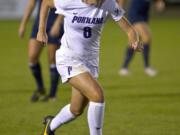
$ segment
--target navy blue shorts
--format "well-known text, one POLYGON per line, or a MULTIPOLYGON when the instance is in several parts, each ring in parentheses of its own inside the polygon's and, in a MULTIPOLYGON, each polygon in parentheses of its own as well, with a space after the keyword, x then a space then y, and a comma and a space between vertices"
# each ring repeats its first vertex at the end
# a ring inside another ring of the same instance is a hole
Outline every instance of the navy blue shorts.
MULTIPOLYGON (((47 25, 47 30, 46 30, 48 37, 48 44, 52 44, 59 45, 61 44, 60 39, 61 39, 64 32, 63 26, 62 24, 60 31, 59 29, 60 33, 57 37, 52 37, 50 34, 51 27, 47 25)), ((38 30, 38 23, 36 23, 36 20, 35 22, 32 29, 31 37, 32 39, 36 39, 38 30)))
MULTIPOLYGON (((54 22, 56 19, 58 15, 56 14, 55 13, 56 9, 54 8, 50 9, 50 10, 47 23, 47 27, 46 31, 48 36, 48 44, 60 45, 61 43, 60 44, 60 39, 61 39, 64 32, 63 24, 61 27, 59 31, 60 34, 56 37, 52 37, 50 34, 51 27, 53 26, 54 22)), ((36 39, 39 25, 39 18, 40 8, 39 9, 39 10, 34 22, 34 24, 32 30, 31 36, 30 38, 36 39)), ((40 7, 40 5, 38 6, 40 7)))
POLYGON ((149 19, 149 16, 147 15, 128 15, 128 19, 132 25, 133 24, 134 24, 138 22, 146 22, 147 23, 149 19))
POLYGON ((139 22, 148 22, 149 18, 149 14, 150 4, 151 4, 150 0, 131 0, 128 14, 128 20, 133 24, 139 22))

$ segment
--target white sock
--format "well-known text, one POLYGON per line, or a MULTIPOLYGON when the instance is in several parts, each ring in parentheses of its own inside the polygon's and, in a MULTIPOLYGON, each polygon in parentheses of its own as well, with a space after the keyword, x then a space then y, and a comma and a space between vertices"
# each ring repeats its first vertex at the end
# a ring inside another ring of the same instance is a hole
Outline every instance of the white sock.
POLYGON ((101 103, 91 102, 89 103, 88 114, 88 121, 90 133, 90 135, 102 135, 102 129, 103 125, 104 113, 105 103, 101 103))
POLYGON ((50 128, 53 132, 54 130, 62 125, 71 121, 74 119, 75 119, 75 115, 70 111, 70 104, 69 104, 65 106, 61 109, 61 110, 55 117, 51 122, 50 127, 50 128))

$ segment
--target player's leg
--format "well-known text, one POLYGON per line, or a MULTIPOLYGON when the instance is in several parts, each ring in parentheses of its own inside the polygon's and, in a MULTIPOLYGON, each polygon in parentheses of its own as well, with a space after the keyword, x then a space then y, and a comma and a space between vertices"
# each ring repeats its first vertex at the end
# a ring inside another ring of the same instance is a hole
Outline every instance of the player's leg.
POLYGON ((37 88, 37 89, 33 94, 31 100, 32 102, 33 100, 33 102, 38 100, 40 95, 44 95, 45 93, 43 81, 42 77, 41 68, 39 61, 39 57, 43 48, 43 46, 36 40, 32 38, 31 40, 30 38, 28 49, 28 50, 29 66, 31 70, 32 74, 34 77, 36 82, 37 88))
POLYGON ((69 79, 69 83, 74 87, 80 91, 89 101, 88 114, 88 121, 90 133, 90 135, 102 135, 102 130, 104 115, 104 106, 105 108, 104 101, 104 97, 102 88, 100 86, 97 81, 93 78, 89 72, 84 72, 86 73, 82 73, 69 79))
MULTIPOLYGON (((130 63, 134 55, 134 49, 130 47, 130 45, 128 45, 128 48, 127 46, 124 58, 124 61, 122 66, 120 70, 119 71, 119 75, 123 76, 127 76, 131 74, 130 73, 128 69, 130 63)), ((137 22, 132 22, 133 23, 133 27, 137 22)))
POLYGON ((49 45, 48 43, 48 60, 50 67, 49 69, 50 73, 50 90, 48 95, 42 100, 47 101, 49 100, 47 99, 55 100, 56 98, 56 93, 58 88, 59 78, 59 74, 56 67, 55 56, 56 50, 59 49, 59 45, 58 44, 54 44, 50 43, 49 45))
POLYGON ((150 51, 151 39, 152 41, 151 36, 151 34, 148 24, 144 22, 141 22, 135 25, 135 29, 137 30, 140 35, 142 42, 144 46, 143 53, 144 65, 145 69, 145 73, 150 76, 154 76, 156 75, 156 71, 151 68, 150 67, 150 51))
POLYGON ((80 91, 72 87, 72 92, 71 103, 63 107, 57 115, 53 118, 49 116, 49 118, 48 116, 50 122, 48 125, 48 120, 46 117, 46 124, 48 128, 45 129, 44 134, 47 133, 49 134, 54 132, 55 130, 56 129, 64 124, 65 124, 73 120, 82 113, 88 102, 88 100, 85 96, 84 97, 80 91))
POLYGON ((138 32, 141 38, 141 40, 144 46, 143 57, 144 55, 144 65, 145 67, 149 67, 149 54, 150 50, 151 36, 149 28, 147 24, 148 23, 143 22, 139 22, 141 23, 136 23, 138 24, 134 25, 135 28, 138 32))
POLYGON ((79 90, 80 90, 80 91, 84 96, 88 98, 89 101, 98 102, 104 103, 102 102, 104 102, 104 98, 103 91, 101 87, 98 83, 92 76, 89 72, 86 72, 82 73, 71 78, 70 78, 68 82, 74 87, 79 90))
POLYGON ((130 73, 128 69, 130 63, 134 55, 134 49, 133 49, 128 46, 126 49, 125 55, 124 58, 124 62, 122 67, 119 72, 120 75, 123 76, 128 76, 130 73))
MULTIPOLYGON (((56 120, 54 128, 52 126, 51 128, 45 128, 45 134, 47 130, 48 129, 49 129, 49 131, 52 131, 59 126, 70 121, 83 112, 84 108, 87 103, 87 99, 90 103, 89 102, 88 117, 88 121, 91 135, 102 135, 102 126, 104 115, 104 98, 102 89, 95 79, 93 78, 89 72, 87 72, 87 68, 83 66, 77 67, 72 67, 61 65, 62 63, 67 62, 62 57, 59 51, 59 55, 58 56, 56 52, 56 58, 60 57, 62 59, 57 59, 57 63, 56 63, 58 71, 61 74, 62 82, 68 81, 70 85, 71 84, 73 88, 71 105, 66 105, 60 112, 58 117, 61 119, 57 119, 56 120), (67 118, 65 119, 63 121, 63 118, 67 118)), ((46 127, 51 127, 49 126, 51 122, 47 122, 46 127)), ((54 120, 56 119, 50 119, 49 121, 54 120)), ((97 74, 93 75, 96 76, 96 75, 97 74)))
POLYGON ((64 124, 72 120, 78 116, 81 115, 88 102, 88 100, 85 96, 84 97, 80 91, 72 87, 72 92, 71 103, 65 106, 56 116, 52 121, 51 126, 50 124, 51 130, 55 130, 55 129, 63 124, 64 124))
MULTIPOLYGON (((58 88, 59 78, 59 74, 56 67, 56 57, 55 59, 56 50, 59 49, 61 42, 60 44, 60 39, 61 39, 64 32, 63 28, 63 24, 59 30, 59 34, 58 35, 54 37, 51 34, 50 36, 50 31, 52 27, 52 24, 47 24, 48 43, 48 60, 50 67, 49 65, 50 77, 50 87, 49 94, 42 100, 46 101, 50 100, 49 99, 53 101, 56 100, 56 95, 58 88)), ((50 14, 53 14, 52 16, 54 16, 54 11, 56 9, 52 9, 52 11, 50 11, 50 14)), ((55 22, 56 18, 51 17, 53 18, 48 18, 54 20, 55 22)))

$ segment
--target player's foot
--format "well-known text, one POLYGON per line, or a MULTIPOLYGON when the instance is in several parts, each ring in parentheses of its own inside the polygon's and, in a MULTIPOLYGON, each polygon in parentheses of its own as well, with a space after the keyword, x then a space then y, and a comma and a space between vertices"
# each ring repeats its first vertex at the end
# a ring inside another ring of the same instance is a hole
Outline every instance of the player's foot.
POLYGON ((148 76, 153 77, 157 75, 157 71, 149 67, 147 67, 146 69, 145 67, 145 72, 148 76))
POLYGON ((121 76, 129 76, 130 74, 129 70, 127 68, 123 68, 119 70, 118 74, 121 76))
POLYGON ((42 89, 34 91, 32 96, 31 99, 32 102, 35 102, 39 100, 39 98, 46 95, 45 89, 42 89))
POLYGON ((47 102, 50 101, 55 102, 57 100, 56 96, 50 96, 49 95, 45 96, 42 100, 43 102, 47 102))
POLYGON ((55 135, 55 134, 52 130, 51 132, 50 125, 50 124, 52 120, 54 117, 52 116, 46 116, 44 119, 43 123, 45 126, 43 133, 43 135, 55 135))

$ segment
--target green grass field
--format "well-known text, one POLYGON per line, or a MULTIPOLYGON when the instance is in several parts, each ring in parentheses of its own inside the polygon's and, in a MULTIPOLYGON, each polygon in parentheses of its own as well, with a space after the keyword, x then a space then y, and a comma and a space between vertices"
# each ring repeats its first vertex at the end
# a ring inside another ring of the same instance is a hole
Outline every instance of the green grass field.
MULTIPOLYGON (((150 25, 152 29, 153 40, 151 58, 152 66, 158 70, 158 76, 152 78, 145 75, 143 71, 143 64, 141 54, 137 53, 130 67, 133 76, 123 78, 117 75, 124 56, 124 51, 127 43, 127 39, 125 35, 114 22, 109 21, 106 25, 102 38, 100 64, 100 74, 99 81, 105 90, 106 104, 104 131, 104 135, 180 135, 180 60, 179 62, 180 54, 180 19, 174 18, 169 19, 169 18, 162 17, 160 18, 152 18, 150 25)), ((34 81, 28 68, 27 53, 27 48, 28 36, 30 32, 30 25, 28 28, 25 39, 23 40, 18 39, 17 32, 19 21, 0 21, 0 58, 1 62, 0 71, 0 133, 7 135, 41 135, 43 126, 42 121, 43 117, 48 114, 55 115, 60 109, 62 107, 68 103, 70 98, 70 87, 66 85, 59 85, 58 99, 57 102, 51 102, 45 103, 41 102, 35 103, 30 103, 30 97, 35 88, 34 81)), ((86 110, 85 113, 75 121, 62 127, 56 131, 57 135, 88 135, 88 128, 86 118, 86 110)), ((46 47, 41 58, 43 69, 44 80, 47 88, 49 87, 49 76, 46 51, 46 47)))

